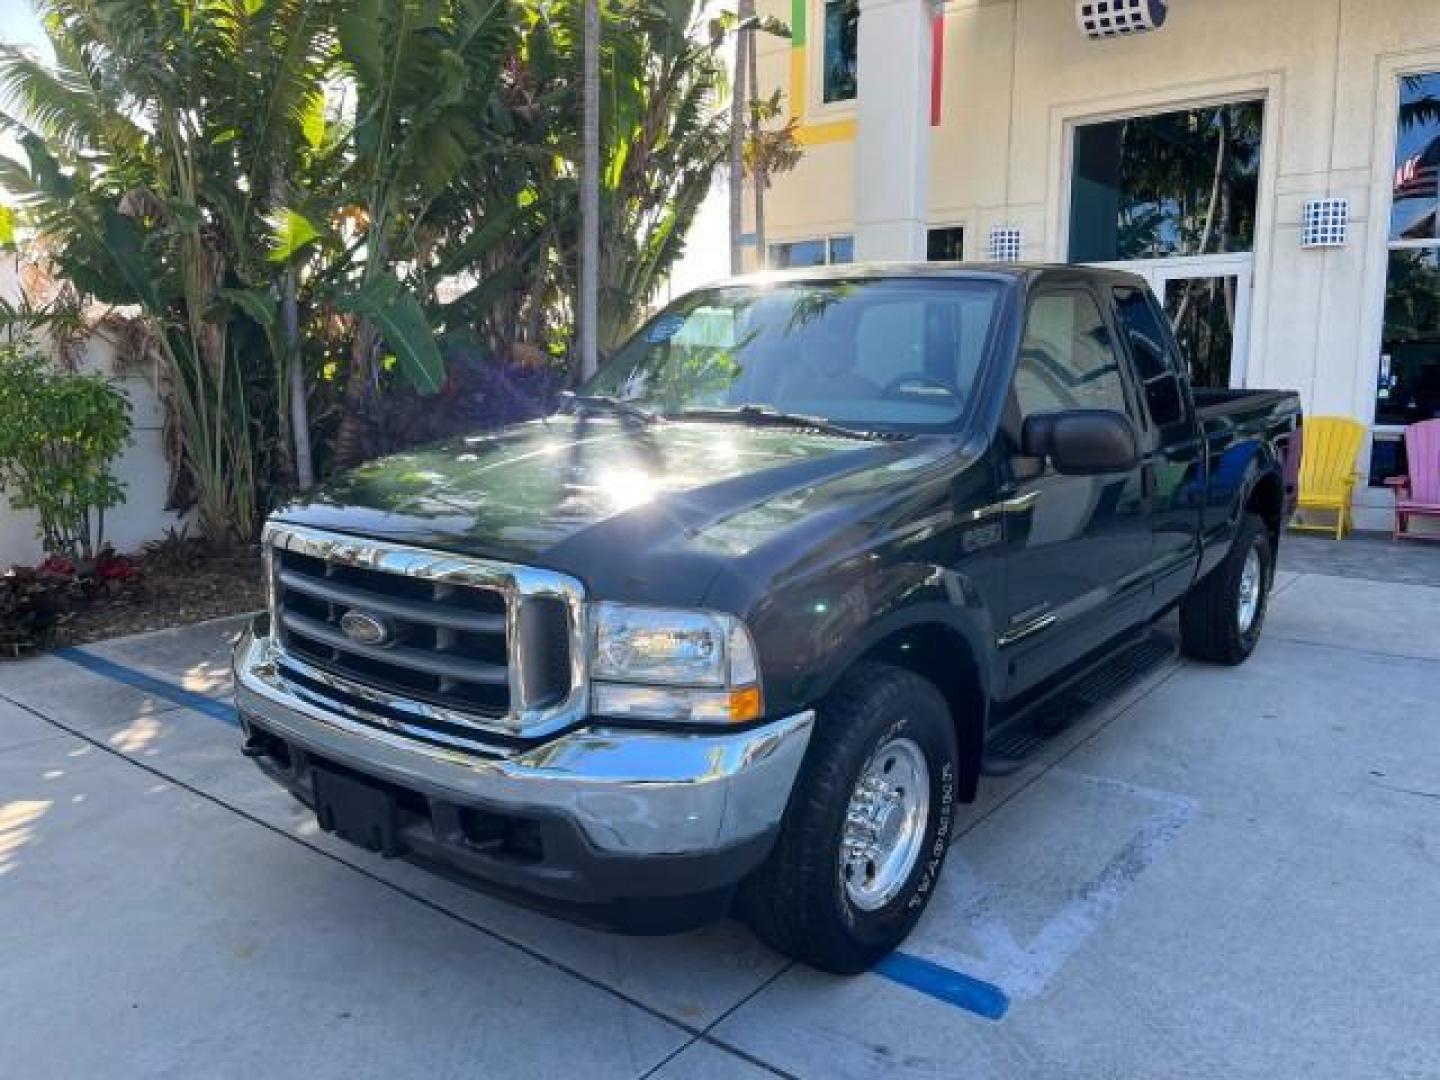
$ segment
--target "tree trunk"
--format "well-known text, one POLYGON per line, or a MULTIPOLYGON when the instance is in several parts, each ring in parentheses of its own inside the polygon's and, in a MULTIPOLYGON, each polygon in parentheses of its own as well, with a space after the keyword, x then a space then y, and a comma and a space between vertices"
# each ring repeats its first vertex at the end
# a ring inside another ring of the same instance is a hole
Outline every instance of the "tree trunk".
MULTIPOLYGON (((762 271, 768 268, 768 250, 766 238, 765 209, 764 204, 768 177, 760 172, 758 149, 763 138, 762 123, 756 103, 759 95, 756 30, 746 31, 747 46, 748 92, 751 103, 751 133, 753 160, 756 166, 752 178, 754 186, 754 234, 757 257, 756 268, 762 271)), ((753 9, 753 0, 745 0, 745 5, 753 9)))
POLYGON ((287 269, 283 283, 282 315, 285 353, 283 360, 287 367, 289 407, 296 477, 300 490, 307 490, 315 484, 305 379, 299 337, 298 298, 298 273, 293 266, 287 269))
POLYGON ((581 207, 581 237, 579 301, 577 306, 578 342, 582 376, 588 379, 597 370, 598 362, 599 199, 599 172, 600 84, 599 61, 601 25, 598 0, 584 0, 582 114, 581 207))
POLYGON ((343 469, 357 466, 369 457, 368 446, 373 344, 376 338, 368 320, 361 320, 356 328, 352 349, 350 371, 345 393, 342 416, 336 439, 334 454, 335 467, 343 469))
MULTIPOLYGON (((1206 215, 1196 255, 1204 255, 1214 233, 1223 185, 1227 159, 1229 128, 1222 108, 1219 118, 1219 137, 1211 192, 1208 202, 1206 215)), ((1173 322, 1177 327, 1183 323, 1188 313, 1192 295, 1191 290, 1187 288, 1173 322)))

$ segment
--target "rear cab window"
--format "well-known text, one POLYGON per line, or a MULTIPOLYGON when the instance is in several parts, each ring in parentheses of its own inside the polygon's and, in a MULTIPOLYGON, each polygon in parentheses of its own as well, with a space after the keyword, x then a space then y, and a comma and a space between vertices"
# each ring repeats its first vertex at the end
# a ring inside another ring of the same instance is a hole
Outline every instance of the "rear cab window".
POLYGON ((1143 398, 1152 421, 1167 442, 1188 433, 1187 412, 1183 388, 1176 367, 1176 358, 1169 344, 1170 338, 1157 305, 1147 291, 1136 287, 1120 286, 1113 289, 1117 321, 1134 365, 1143 398))

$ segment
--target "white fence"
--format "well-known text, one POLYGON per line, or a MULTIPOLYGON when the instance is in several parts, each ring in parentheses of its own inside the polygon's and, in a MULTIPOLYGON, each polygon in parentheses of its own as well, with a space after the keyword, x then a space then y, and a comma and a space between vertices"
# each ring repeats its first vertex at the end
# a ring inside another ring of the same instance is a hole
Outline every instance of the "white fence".
MULTIPOLYGON (((163 411, 156 391, 155 372, 127 370, 117 374, 115 345, 100 331, 90 338, 79 369, 104 374, 130 398, 133 429, 130 444, 116 466, 116 476, 125 486, 125 503, 106 512, 105 537, 120 552, 134 551, 179 524, 183 517, 165 509, 169 470, 163 447, 163 411)), ((32 512, 14 510, 5 494, 0 492, 0 572, 14 564, 33 564, 43 557, 37 531, 37 519, 32 512)), ((0 257, 0 296, 13 303, 19 297, 17 256, 8 254, 0 257)), ((48 342, 38 341, 40 351, 48 350, 48 342)))

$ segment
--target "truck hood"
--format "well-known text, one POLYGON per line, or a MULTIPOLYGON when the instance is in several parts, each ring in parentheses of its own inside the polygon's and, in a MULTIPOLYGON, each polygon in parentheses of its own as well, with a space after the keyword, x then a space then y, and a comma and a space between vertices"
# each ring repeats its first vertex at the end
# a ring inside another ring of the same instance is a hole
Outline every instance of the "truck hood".
POLYGON ((675 601, 677 591, 698 597, 722 561, 771 543, 809 519, 876 497, 937 457, 936 439, 866 442, 801 430, 696 422, 633 426, 611 418, 558 417, 377 460, 278 510, 276 520, 365 537, 567 571, 595 586, 599 577, 612 579, 600 595, 658 593, 675 601))

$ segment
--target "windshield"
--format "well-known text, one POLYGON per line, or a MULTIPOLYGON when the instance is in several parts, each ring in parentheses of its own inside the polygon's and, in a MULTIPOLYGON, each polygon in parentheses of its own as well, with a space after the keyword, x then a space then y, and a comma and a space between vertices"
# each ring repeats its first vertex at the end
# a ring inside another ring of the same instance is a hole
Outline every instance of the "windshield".
POLYGON ((853 429, 922 430, 947 426, 959 419, 976 383, 1002 293, 998 284, 976 279, 883 279, 728 287, 692 293, 672 304, 635 335, 583 389, 589 395, 608 395, 669 417, 691 410, 755 407, 824 418, 853 429))

